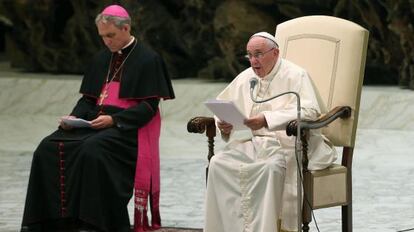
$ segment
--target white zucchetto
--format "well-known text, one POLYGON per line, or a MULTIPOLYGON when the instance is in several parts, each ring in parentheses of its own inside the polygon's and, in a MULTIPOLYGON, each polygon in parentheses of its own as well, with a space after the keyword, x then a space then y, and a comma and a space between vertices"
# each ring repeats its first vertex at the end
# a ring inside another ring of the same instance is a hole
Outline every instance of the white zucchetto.
POLYGON ((249 39, 249 40, 254 37, 262 37, 270 40, 276 44, 278 49, 279 47, 279 46, 277 42, 275 37, 269 33, 267 32, 260 32, 253 34, 249 39))

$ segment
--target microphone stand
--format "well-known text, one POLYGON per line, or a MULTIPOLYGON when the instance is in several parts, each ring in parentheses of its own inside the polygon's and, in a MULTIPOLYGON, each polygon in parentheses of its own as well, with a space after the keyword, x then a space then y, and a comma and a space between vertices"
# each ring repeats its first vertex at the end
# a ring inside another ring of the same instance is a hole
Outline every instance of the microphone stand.
POLYGON ((302 173, 302 157, 301 136, 301 132, 300 128, 301 122, 301 112, 300 97, 298 93, 293 91, 288 91, 263 100, 256 100, 253 95, 254 88, 258 81, 255 77, 250 80, 250 96, 252 101, 256 103, 263 103, 274 99, 287 94, 294 94, 296 98, 297 102, 297 135, 295 141, 295 154, 298 168, 297 169, 297 195, 298 199, 297 203, 298 217, 298 231, 302 231, 302 177, 301 179, 302 173))

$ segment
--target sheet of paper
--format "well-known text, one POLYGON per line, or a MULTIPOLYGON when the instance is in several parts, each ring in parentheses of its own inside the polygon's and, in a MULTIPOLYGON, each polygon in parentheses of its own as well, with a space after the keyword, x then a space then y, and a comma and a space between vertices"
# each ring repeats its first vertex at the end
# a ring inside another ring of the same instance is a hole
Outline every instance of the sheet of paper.
POLYGON ((77 118, 62 118, 62 121, 66 124, 73 127, 77 128, 86 127, 90 127, 91 125, 90 121, 88 121, 83 119, 77 118))
POLYGON ((244 125, 243 122, 246 118, 232 101, 219 100, 215 99, 211 99, 204 102, 204 103, 208 109, 221 120, 229 123, 233 125, 233 129, 237 130, 250 129, 244 125))

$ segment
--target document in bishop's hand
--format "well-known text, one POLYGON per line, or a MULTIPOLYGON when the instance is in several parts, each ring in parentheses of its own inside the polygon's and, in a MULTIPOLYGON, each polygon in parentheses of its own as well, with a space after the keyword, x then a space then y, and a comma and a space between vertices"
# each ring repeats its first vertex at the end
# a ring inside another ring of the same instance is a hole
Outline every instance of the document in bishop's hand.
POLYGON ((62 121, 66 124, 73 127, 78 128, 87 127, 91 127, 91 122, 80 118, 62 118, 62 121))
POLYGON ((237 130, 250 129, 246 126, 245 126, 243 122, 246 118, 246 117, 237 107, 232 101, 224 100, 210 99, 205 102, 204 103, 211 112, 221 120, 226 122, 232 124, 234 130, 237 130))

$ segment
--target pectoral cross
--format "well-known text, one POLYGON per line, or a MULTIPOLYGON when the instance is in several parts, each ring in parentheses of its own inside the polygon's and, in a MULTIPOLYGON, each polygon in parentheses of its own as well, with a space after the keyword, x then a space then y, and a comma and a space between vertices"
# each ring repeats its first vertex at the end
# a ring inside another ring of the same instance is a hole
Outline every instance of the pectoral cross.
POLYGON ((100 94, 99 99, 99 105, 102 105, 105 98, 108 97, 107 90, 105 90, 100 94))

